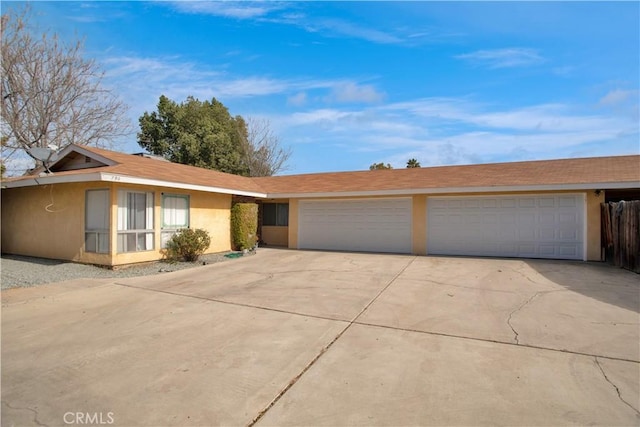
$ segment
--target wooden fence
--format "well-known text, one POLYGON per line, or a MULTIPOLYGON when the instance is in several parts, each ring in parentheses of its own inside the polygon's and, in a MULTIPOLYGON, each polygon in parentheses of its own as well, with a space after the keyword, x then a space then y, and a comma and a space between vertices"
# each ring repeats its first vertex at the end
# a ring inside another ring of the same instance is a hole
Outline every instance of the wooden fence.
POLYGON ((611 202, 601 204, 602 238, 602 245, 604 252, 606 261, 618 266, 635 272, 640 274, 640 201, 622 201, 620 202, 611 202))

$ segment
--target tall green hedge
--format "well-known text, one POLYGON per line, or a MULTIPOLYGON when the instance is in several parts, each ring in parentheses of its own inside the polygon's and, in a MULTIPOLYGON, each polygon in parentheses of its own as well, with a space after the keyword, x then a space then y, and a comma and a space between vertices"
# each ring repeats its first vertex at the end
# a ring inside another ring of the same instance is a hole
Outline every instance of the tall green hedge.
POLYGON ((252 249, 258 240, 257 236, 258 214, 258 206, 254 203, 236 203, 231 210, 231 232, 234 248, 235 250, 252 249))

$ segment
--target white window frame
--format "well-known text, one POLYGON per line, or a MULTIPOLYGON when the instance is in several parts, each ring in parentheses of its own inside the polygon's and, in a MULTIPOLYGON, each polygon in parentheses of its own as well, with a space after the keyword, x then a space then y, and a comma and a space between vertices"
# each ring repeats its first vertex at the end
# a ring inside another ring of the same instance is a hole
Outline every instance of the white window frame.
POLYGON ((122 190, 118 190, 118 212, 117 225, 118 229, 117 250, 118 253, 150 251, 154 250, 155 231, 154 228, 154 192, 149 192, 122 190), (132 212, 129 208, 130 201, 132 195, 145 195, 144 212, 144 224, 145 228, 135 228, 135 224, 130 225, 132 212))
POLYGON ((111 208, 110 189, 91 189, 85 191, 85 237, 84 248, 85 252, 96 253, 110 253, 110 224, 111 208), (97 210, 93 209, 92 202, 99 201, 105 205, 101 206, 97 210), (98 213, 102 216, 102 221, 93 213, 98 213), (94 199, 101 193, 102 199, 94 199), (102 224, 97 223, 102 222, 102 224))
POLYGON ((189 228, 190 224, 190 196, 183 194, 176 194, 162 193, 161 210, 161 215, 162 219, 161 226, 161 247, 166 249, 166 244, 169 239, 181 229, 189 228), (166 210, 174 208, 166 207, 166 202, 173 199, 183 199, 186 203, 186 211, 184 215, 185 222, 181 223, 168 223, 167 218, 166 210))

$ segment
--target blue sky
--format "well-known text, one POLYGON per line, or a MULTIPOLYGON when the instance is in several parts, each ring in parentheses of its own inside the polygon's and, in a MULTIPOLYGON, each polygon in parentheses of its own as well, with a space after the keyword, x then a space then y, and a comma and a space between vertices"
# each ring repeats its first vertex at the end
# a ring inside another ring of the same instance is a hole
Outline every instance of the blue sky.
MULTIPOLYGON (((235 115, 268 119, 283 145, 294 150, 285 174, 364 169, 376 161, 403 168, 409 158, 417 158, 423 166, 629 154, 639 154, 640 7, 638 2, 270 2, 161 2, 34 2, 35 21, 44 29, 57 32, 64 39, 84 38, 86 55, 97 60, 105 72, 105 81, 130 107, 129 115, 137 131, 137 118, 145 111, 153 111, 161 94, 180 102, 190 95, 203 100, 216 97, 235 115)), ((125 152, 141 151, 133 134, 118 147, 125 152)), ((19 3, 3 2, 3 10, 19 3)))

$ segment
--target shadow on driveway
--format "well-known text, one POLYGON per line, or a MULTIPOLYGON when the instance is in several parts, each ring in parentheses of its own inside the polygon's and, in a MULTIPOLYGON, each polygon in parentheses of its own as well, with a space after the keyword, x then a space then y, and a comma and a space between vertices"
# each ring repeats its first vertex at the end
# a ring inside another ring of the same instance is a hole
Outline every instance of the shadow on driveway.
POLYGON ((527 264, 549 280, 572 291, 596 300, 638 313, 640 313, 640 275, 602 263, 593 263, 562 261, 538 260, 526 260, 527 264))

